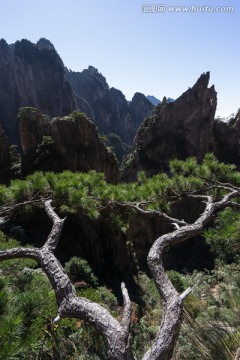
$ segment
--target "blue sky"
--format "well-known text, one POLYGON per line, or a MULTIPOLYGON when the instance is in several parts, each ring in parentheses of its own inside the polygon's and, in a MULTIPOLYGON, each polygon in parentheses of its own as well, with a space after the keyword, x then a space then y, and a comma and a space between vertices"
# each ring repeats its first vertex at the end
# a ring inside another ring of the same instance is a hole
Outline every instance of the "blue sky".
POLYGON ((0 37, 11 43, 24 37, 35 43, 40 37, 48 38, 53 44, 67 67, 75 71, 81 71, 89 65, 93 65, 105 76, 110 87, 119 88, 129 100, 137 90, 147 95, 153 95, 161 99, 165 95, 176 99, 184 91, 195 83, 200 74, 207 71, 211 72, 210 85, 214 83, 218 94, 218 106, 217 115, 226 116, 236 111, 240 106, 240 48, 239 44, 240 30, 240 0, 161 0, 156 2, 149 0, 40 0, 0 0, 0 37), (234 6, 234 12, 224 12, 200 11, 198 7, 203 5, 212 7, 225 6, 234 6), (198 12, 170 12, 169 6, 192 6, 197 7, 198 12), (142 11, 142 4, 147 12, 152 4, 165 5, 165 12, 150 13, 142 11))

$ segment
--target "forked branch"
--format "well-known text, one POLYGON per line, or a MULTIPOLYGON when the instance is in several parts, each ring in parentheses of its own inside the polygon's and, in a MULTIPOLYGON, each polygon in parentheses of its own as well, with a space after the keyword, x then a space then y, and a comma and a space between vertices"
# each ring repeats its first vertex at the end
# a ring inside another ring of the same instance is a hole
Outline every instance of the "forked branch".
MULTIPOLYGON (((0 251, 0 260, 27 257, 32 258, 37 260, 49 279, 55 292, 58 305, 58 313, 54 320, 54 324, 58 322, 63 318, 77 318, 85 320, 94 326, 103 338, 106 348, 108 359, 113 360, 134 360, 129 339, 130 339, 131 304, 127 289, 123 283, 121 287, 124 303, 122 318, 120 322, 113 317, 105 307, 84 298, 77 297, 75 290, 68 276, 54 254, 61 234, 65 219, 61 219, 55 212, 49 199, 45 203, 45 209, 47 214, 53 223, 52 229, 43 247, 39 249, 31 248, 19 248, 0 251)), ((238 202, 232 202, 232 199, 240 196, 239 190, 233 189, 219 201, 214 202, 210 196, 198 195, 190 195, 206 203, 205 210, 193 224, 188 224, 182 220, 175 219, 161 212, 142 209, 140 204, 136 203, 130 204, 122 203, 117 205, 143 213, 147 215, 155 214, 164 218, 175 225, 176 229, 169 233, 163 235, 156 239, 151 248, 148 255, 148 264, 160 295, 163 301, 164 310, 164 314, 155 339, 150 347, 141 360, 170 360, 180 331, 183 301, 191 290, 187 289, 181 295, 177 292, 167 275, 163 265, 163 254, 166 248, 181 243, 194 236, 198 235, 212 218, 215 212, 228 206, 239 207, 238 202)), ((116 203, 113 205, 109 203, 108 206, 115 206, 116 203)))
POLYGON ((51 282, 52 287, 55 292, 57 302, 59 307, 58 314, 54 320, 55 323, 59 322, 61 318, 79 318, 87 321, 95 327, 102 336, 106 346, 108 358, 114 360, 134 360, 129 342, 129 329, 131 316, 130 313, 130 301, 127 290, 123 283, 122 288, 124 302, 124 306, 122 322, 120 323, 111 315, 107 309, 100 305, 84 298, 77 297, 74 287, 65 271, 53 253, 57 246, 65 219, 60 219, 51 204, 51 199, 45 202, 45 209, 47 214, 53 222, 52 229, 44 246, 40 249, 30 248, 18 248, 0 251, 0 260, 8 259, 29 257, 37 260, 51 282))
POLYGON ((181 296, 173 286, 165 271, 162 260, 164 251, 167 247, 181 243, 201 233, 203 229, 212 218, 215 212, 229 205, 231 199, 239 196, 239 191, 234 189, 217 202, 213 202, 212 196, 194 195, 194 197, 206 202, 205 210, 193 224, 186 225, 170 233, 162 235, 155 241, 150 250, 148 256, 148 264, 160 295, 163 301, 164 311, 163 318, 156 337, 151 347, 146 353, 143 358, 143 360, 170 360, 172 356, 175 344, 179 333, 181 322, 183 300, 191 289, 187 289, 181 296))

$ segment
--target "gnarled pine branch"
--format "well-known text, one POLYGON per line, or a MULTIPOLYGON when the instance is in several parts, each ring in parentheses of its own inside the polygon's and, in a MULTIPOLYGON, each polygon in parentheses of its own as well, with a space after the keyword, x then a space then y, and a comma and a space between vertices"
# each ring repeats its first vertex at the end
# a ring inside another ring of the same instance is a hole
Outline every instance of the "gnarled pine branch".
MULTIPOLYGON (((108 359, 113 360, 134 360, 129 339, 130 337, 129 331, 131 318, 131 305, 127 290, 124 284, 122 284, 122 291, 124 303, 123 313, 121 322, 118 322, 104 307, 91 301, 77 296, 74 288, 68 276, 54 254, 56 248, 59 240, 65 219, 60 219, 51 204, 51 200, 45 201, 45 209, 53 224, 52 229, 43 247, 39 249, 31 248, 19 248, 0 251, 0 260, 27 257, 32 258, 37 260, 49 279, 55 292, 58 305, 58 315, 54 318, 54 323, 58 322, 63 318, 75 318, 84 319, 94 326, 102 336, 106 347, 108 359)), ((175 344, 179 333, 181 322, 183 300, 190 293, 189 288, 180 295, 176 290, 167 275, 163 266, 162 257, 166 248, 181 243, 190 238, 199 234, 205 226, 212 218, 215 212, 228 206, 238 207, 238 203, 230 201, 239 195, 239 191, 234 188, 219 201, 214 202, 210 196, 198 195, 190 195, 206 203, 205 210, 193 224, 188 224, 182 220, 175 219, 161 212, 142 209, 140 203, 129 204, 125 203, 116 205, 128 208, 149 215, 153 214, 164 217, 167 220, 175 225, 176 229, 170 233, 160 236, 153 244, 148 255, 148 264, 160 295, 163 301, 164 313, 157 335, 150 348, 143 357, 142 360, 169 360, 171 359, 175 344)), ((107 206, 113 206, 112 203, 107 206)))
POLYGON ((144 355, 143 360, 170 360, 172 356, 174 348, 180 330, 182 311, 182 305, 184 298, 189 291, 180 295, 173 286, 164 269, 162 259, 164 251, 168 246, 173 246, 201 233, 206 224, 211 220, 215 212, 227 206, 230 200, 235 197, 239 196, 238 190, 234 190, 223 197, 223 199, 217 202, 213 202, 211 196, 197 195, 193 195, 194 197, 206 201, 206 205, 205 210, 193 224, 186 225, 170 233, 162 235, 155 241, 150 250, 148 256, 148 264, 160 295, 163 301, 164 313, 162 321, 155 339, 150 349, 144 355))
POLYGON ((77 318, 85 320, 92 324, 102 336, 104 341, 109 359, 114 360, 135 360, 129 342, 130 310, 130 300, 126 288, 122 285, 124 304, 123 318, 121 324, 102 306, 89 300, 77 296, 74 288, 68 276, 65 272, 62 266, 53 253, 57 246, 65 219, 60 219, 51 204, 51 199, 45 202, 45 209, 47 214, 53 223, 52 229, 44 246, 40 249, 30 248, 18 248, 0 251, 0 260, 8 259, 29 257, 37 260, 49 279, 56 296, 58 307, 58 314, 54 320, 55 323, 59 322, 61 318, 77 318))

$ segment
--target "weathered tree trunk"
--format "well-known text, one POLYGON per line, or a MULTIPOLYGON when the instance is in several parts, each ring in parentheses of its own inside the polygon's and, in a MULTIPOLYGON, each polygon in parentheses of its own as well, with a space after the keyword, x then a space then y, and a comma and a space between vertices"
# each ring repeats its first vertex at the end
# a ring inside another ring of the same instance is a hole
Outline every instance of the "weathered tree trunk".
POLYGON ((236 353, 235 358, 234 360, 240 360, 240 348, 239 347, 236 353))
POLYGON ((187 289, 182 295, 179 295, 166 274, 162 261, 163 253, 166 248, 180 243, 200 233, 204 227, 212 218, 215 212, 220 209, 225 207, 231 199, 239 195, 238 191, 233 190, 220 201, 215 203, 210 196, 194 196, 206 201, 207 201, 205 210, 201 216, 192 224, 187 224, 170 233, 164 235, 160 237, 155 241, 150 250, 148 256, 148 264, 160 295, 163 301, 164 309, 164 314, 160 328, 154 341, 150 349, 145 354, 142 360, 170 360, 172 356, 179 333, 180 329, 182 312, 182 302, 191 289, 187 289))
MULTIPOLYGON (((60 219, 51 206, 51 200, 45 201, 46 212, 53 222, 53 226, 50 234, 44 246, 40 249, 30 248, 19 248, 0 251, 0 260, 25 257, 36 259, 48 277, 55 292, 56 298, 58 305, 58 315, 54 318, 54 323, 58 322, 63 318, 77 318, 85 320, 96 328, 103 338, 106 348, 108 359, 113 360, 135 360, 131 347, 130 338, 131 305, 127 290, 124 284, 121 285, 124 302, 123 314, 120 322, 115 319, 104 307, 89 300, 77 296, 74 288, 68 276, 54 254, 57 245, 59 240, 65 219, 60 219)), ((172 222, 177 229, 156 239, 149 252, 148 257, 148 264, 160 295, 163 301, 164 313, 157 335, 150 348, 143 357, 142 360, 170 360, 172 356, 179 333, 181 322, 183 300, 189 293, 191 289, 188 289, 181 295, 177 292, 168 277, 163 266, 162 260, 163 254, 166 248, 180 243, 200 233, 204 227, 212 218, 215 212, 227 206, 234 206, 239 207, 239 204, 231 202, 232 198, 240 196, 239 189, 235 189, 224 188, 230 192, 223 197, 222 201, 214 202, 210 196, 193 196, 199 199, 206 202, 206 208, 202 215, 192 224, 187 224, 182 220, 174 219, 161 212, 141 209, 140 204, 121 204, 121 206, 127 206, 136 211, 148 214, 154 213, 164 217, 168 220, 172 222)), ((240 360, 240 354, 238 350, 235 360, 240 360)))
POLYGON ((54 211, 51 205, 51 201, 46 201, 45 206, 46 212, 53 222, 53 226, 50 234, 44 246, 40 249, 22 248, 11 249, 4 251, 0 251, 0 260, 14 258, 19 258, 24 257, 36 259, 48 277, 55 292, 57 302, 59 307, 58 314, 54 320, 55 323, 66 317, 83 319, 93 325, 102 336, 106 347, 108 358, 112 360, 134 360, 129 341, 129 331, 131 314, 130 311, 130 301, 127 290, 122 283, 122 289, 124 301, 124 309, 121 324, 102 306, 89 300, 76 296, 75 290, 68 276, 59 262, 54 255, 53 252, 56 248, 65 219, 60 219, 54 211))

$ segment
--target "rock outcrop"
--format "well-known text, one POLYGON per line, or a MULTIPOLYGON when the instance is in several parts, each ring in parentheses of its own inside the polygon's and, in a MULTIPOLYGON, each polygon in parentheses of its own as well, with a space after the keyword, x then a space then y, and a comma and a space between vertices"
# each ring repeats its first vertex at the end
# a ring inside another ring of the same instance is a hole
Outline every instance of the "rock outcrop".
POLYGON ((133 97, 132 101, 128 102, 120 90, 109 87, 104 76, 98 72, 98 70, 92 66, 90 66, 81 72, 75 72, 66 70, 66 75, 71 85, 75 95, 77 106, 80 111, 86 112, 93 122, 95 122, 100 132, 107 135, 113 133, 119 136, 122 142, 131 145, 135 135, 141 123, 154 107, 150 102, 143 94, 137 93, 133 97))
POLYGON ((63 63, 50 41, 41 38, 38 43, 34 44, 27 40, 16 41, 18 42, 9 46, 3 38, 0 42, 0 121, 8 137, 11 144, 19 144, 19 136, 17 114, 20 107, 29 106, 34 106, 50 116, 62 116, 67 114, 76 109, 75 101, 71 87, 66 79, 64 67, 63 63))
POLYGON ((148 95, 146 96, 149 101, 155 106, 156 106, 162 102, 157 98, 152 95, 148 95))
POLYGON ((135 93, 132 99, 129 103, 129 107, 133 125, 134 135, 133 139, 134 138, 137 132, 137 131, 144 120, 150 114, 154 107, 154 106, 142 93, 136 92, 138 93, 135 93))
POLYGON ((35 45, 27 40, 22 40, 10 45, 4 40, 0 40, 0 121, 9 139, 10 143, 20 145, 17 115, 19 108, 28 106, 37 108, 49 116, 64 116, 77 109, 85 114, 97 125, 99 132, 106 135, 113 133, 120 137, 122 143, 131 145, 138 128, 141 123, 151 110, 153 106, 144 95, 137 93, 129 104, 121 92, 115 89, 110 89, 105 78, 94 67, 90 66, 81 72, 71 72, 64 65, 53 45, 49 40, 42 38, 35 45))
POLYGON ((131 101, 129 103, 125 97, 120 90, 114 89, 116 88, 111 88, 110 91, 116 105, 119 116, 121 123, 121 137, 123 142, 129 145, 131 145, 136 134, 138 129, 143 121, 150 113, 154 107, 148 99, 143 94, 139 93, 135 93, 131 101))
POLYGON ((240 113, 239 111, 235 118, 228 123, 217 120, 215 120, 213 128, 214 146, 214 152, 218 159, 223 162, 227 163, 231 163, 235 164, 239 166, 240 164, 240 113))
POLYGON ((2 127, 0 125, 0 183, 8 183, 11 174, 11 170, 10 149, 10 145, 7 138, 5 133, 2 127))
MULTIPOLYGON (((119 135, 121 126, 116 107, 109 91, 109 87, 104 76, 98 72, 98 70, 92 66, 90 66, 81 72, 66 71, 66 74, 71 85, 75 95, 78 99, 78 106, 81 106, 82 99, 84 99, 90 107, 88 111, 88 116, 90 116, 89 110, 92 109, 92 116, 91 120, 96 124, 100 132, 104 134, 107 134, 112 132, 119 135)), ((81 107, 79 107, 80 112, 81 111, 85 110, 81 107)))
POLYGON ((59 172, 67 169, 73 171, 81 171, 86 172, 90 170, 94 170, 104 173, 108 182, 116 183, 118 180, 118 167, 117 162, 112 152, 108 150, 100 140, 94 123, 89 120, 84 114, 78 112, 74 112, 69 115, 64 117, 50 118, 34 108, 22 108, 20 111, 20 138, 23 151, 22 164, 22 172, 24 175, 32 172, 36 170, 51 171, 59 172))
POLYGON ((159 172, 168 171, 168 164, 171 159, 184 159, 189 156, 196 156, 200 161, 206 152, 214 151, 214 137, 213 133, 215 110, 216 112, 217 96, 214 86, 208 87, 210 75, 208 71, 200 77, 194 86, 185 92, 174 102, 167 103, 158 105, 150 116, 144 121, 137 134, 134 143, 133 150, 124 164, 122 171, 122 179, 127 181, 136 180, 137 172, 143 170, 150 176, 159 172))

